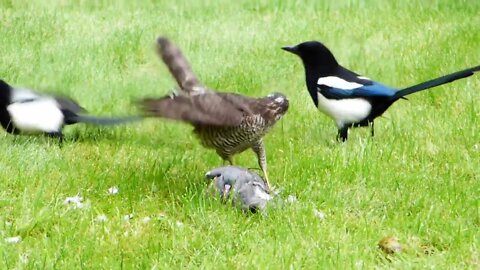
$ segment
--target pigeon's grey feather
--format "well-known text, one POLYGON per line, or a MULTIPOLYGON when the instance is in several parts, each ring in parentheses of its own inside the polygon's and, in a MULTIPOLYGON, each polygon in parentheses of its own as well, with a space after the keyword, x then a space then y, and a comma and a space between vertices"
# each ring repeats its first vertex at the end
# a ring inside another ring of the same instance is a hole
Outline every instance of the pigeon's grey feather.
POLYGON ((268 202, 272 199, 265 181, 257 174, 246 169, 236 166, 225 166, 213 169, 206 173, 206 179, 215 179, 215 186, 217 189, 221 198, 231 197, 234 205, 244 210, 249 210, 253 212, 260 210, 261 211, 265 210, 268 202))

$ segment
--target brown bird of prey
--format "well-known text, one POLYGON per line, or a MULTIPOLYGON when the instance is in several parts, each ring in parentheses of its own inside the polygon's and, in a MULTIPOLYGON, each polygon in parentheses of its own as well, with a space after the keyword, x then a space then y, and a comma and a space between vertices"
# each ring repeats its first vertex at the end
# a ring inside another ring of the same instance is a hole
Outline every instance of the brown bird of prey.
POLYGON ((221 158, 233 165, 233 156, 250 148, 257 154, 258 163, 268 184, 266 153, 263 137, 270 129, 288 110, 289 102, 285 95, 278 93, 273 93, 261 98, 254 98, 232 93, 218 92, 209 89, 200 83, 180 49, 165 37, 159 37, 157 41, 158 52, 178 84, 180 90, 178 94, 165 96, 160 98, 142 100, 142 106, 148 115, 166 118, 190 123, 194 128, 194 132, 205 147, 214 149, 221 158))

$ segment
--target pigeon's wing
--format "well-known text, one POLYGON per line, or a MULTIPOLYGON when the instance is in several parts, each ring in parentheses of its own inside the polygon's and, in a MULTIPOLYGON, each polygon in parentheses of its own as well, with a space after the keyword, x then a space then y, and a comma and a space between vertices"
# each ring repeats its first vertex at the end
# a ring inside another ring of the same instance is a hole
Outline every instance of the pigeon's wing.
POLYGON ((187 122, 196 125, 226 126, 224 127, 240 125, 246 113, 242 107, 221 95, 214 93, 204 93, 206 94, 188 96, 183 95, 171 97, 167 96, 157 99, 146 99, 141 102, 143 108, 149 115, 187 122))
POLYGON ((264 210, 267 203, 272 198, 270 194, 260 186, 254 182, 250 181, 246 182, 243 182, 240 184, 237 183, 237 186, 235 190, 235 196, 241 201, 242 205, 241 205, 243 209, 258 210, 264 210))
POLYGON ((242 172, 244 169, 240 167, 236 166, 228 165, 230 166, 224 166, 215 168, 209 171, 205 174, 205 177, 208 179, 212 179, 221 175, 225 175, 231 178, 231 177, 236 178, 238 174, 242 172))

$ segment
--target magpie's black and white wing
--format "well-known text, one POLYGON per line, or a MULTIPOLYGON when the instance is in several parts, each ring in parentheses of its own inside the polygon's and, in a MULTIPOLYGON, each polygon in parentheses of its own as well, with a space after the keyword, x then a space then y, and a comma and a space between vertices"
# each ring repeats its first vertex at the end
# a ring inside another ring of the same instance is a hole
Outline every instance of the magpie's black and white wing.
POLYGON ((72 99, 68 97, 60 96, 54 96, 55 101, 57 102, 61 110, 68 111, 77 114, 82 112, 86 112, 86 110, 82 107, 79 104, 79 103, 72 99))
POLYGON ((12 87, 10 85, 11 93, 10 99, 9 103, 22 103, 29 102, 42 98, 42 95, 32 90, 24 88, 12 87))
POLYGON ((357 74, 344 68, 339 68, 335 74, 318 78, 317 85, 321 94, 330 99, 339 99, 356 98, 360 97, 364 98, 381 97, 392 97, 396 94, 396 89, 384 85, 357 74))

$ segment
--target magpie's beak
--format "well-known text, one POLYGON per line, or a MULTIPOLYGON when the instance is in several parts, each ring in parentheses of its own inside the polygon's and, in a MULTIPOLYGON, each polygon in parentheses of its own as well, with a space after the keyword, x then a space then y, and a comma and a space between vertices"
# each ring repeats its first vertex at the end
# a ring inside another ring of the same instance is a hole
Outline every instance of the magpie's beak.
POLYGON ((297 46, 284 46, 286 47, 282 47, 282 49, 288 52, 298 55, 299 52, 298 51, 297 46))

